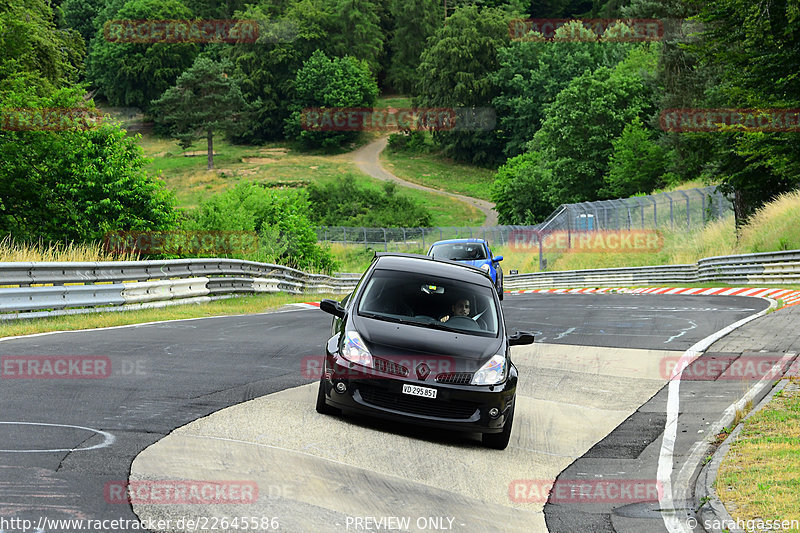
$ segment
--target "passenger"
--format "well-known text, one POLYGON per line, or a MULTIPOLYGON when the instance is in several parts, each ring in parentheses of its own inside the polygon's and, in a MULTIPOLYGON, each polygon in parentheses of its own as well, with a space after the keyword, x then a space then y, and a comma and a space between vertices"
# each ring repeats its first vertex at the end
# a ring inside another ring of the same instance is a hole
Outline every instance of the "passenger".
POLYGON ((451 314, 443 316, 440 320, 441 322, 445 322, 449 320, 453 316, 459 316, 470 317, 470 302, 468 298, 460 298, 453 303, 451 307, 451 314))

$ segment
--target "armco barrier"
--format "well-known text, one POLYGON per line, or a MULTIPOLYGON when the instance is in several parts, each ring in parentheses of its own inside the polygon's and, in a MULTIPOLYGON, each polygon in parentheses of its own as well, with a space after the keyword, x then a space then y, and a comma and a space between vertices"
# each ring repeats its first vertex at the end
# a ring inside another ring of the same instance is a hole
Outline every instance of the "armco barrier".
POLYGON ((629 285, 715 283, 752 285, 757 284, 800 284, 800 250, 786 251, 704 258, 692 265, 670 265, 622 268, 543 272, 505 276, 503 288, 511 290, 564 287, 605 287, 629 285))
POLYGON ((231 259, 183 259, 159 261, 76 262, 72 263, 41 262, 37 263, 27 262, 0 263, 0 319, 8 319, 88 312, 100 307, 123 309, 184 301, 197 302, 240 294, 268 292, 287 292, 297 294, 319 292, 344 294, 352 291, 358 281, 357 277, 334 277, 312 274, 278 265, 231 259))
MULTIPOLYGON (((96 307, 124 309, 185 301, 196 302, 241 294, 271 292, 306 293, 347 293, 353 290, 359 279, 357 275, 348 274, 335 277, 313 274, 278 265, 231 259, 184 259, 163 261, 119 262, 32 263, 28 262, 0 263, 0 319, 32 317, 93 311, 96 307)), ((704 258, 693 265, 670 265, 624 268, 545 272, 505 276, 504 287, 508 290, 567 287, 599 287, 704 283, 744 284, 800 284, 800 250, 704 258)))

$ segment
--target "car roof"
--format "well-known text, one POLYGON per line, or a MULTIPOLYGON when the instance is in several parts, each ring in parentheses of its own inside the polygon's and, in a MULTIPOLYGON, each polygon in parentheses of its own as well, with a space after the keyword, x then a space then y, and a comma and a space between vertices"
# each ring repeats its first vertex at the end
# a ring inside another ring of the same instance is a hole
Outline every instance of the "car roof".
POLYGON ((390 253, 377 252, 376 257, 377 264, 374 268, 390 270, 396 270, 433 275, 461 280, 491 286, 491 281, 484 271, 476 267, 458 262, 446 260, 434 260, 431 256, 418 254, 390 253))
POLYGON ((461 243, 486 243, 486 239, 474 238, 465 238, 461 239, 456 239, 442 240, 434 242, 431 246, 440 244, 461 243))

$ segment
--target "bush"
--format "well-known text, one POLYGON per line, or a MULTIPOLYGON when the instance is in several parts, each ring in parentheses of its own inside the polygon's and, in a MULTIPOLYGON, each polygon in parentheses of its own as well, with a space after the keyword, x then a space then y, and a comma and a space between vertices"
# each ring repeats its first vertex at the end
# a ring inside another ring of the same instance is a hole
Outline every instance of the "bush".
POLYGON ((417 131, 412 132, 392 134, 389 137, 387 146, 392 152, 421 153, 431 152, 434 147, 431 138, 425 132, 417 131))
POLYGON ((239 258, 267 262, 281 263, 296 268, 330 272, 338 268, 331 253, 317 244, 316 232, 309 218, 310 210, 306 193, 300 190, 273 191, 255 184, 241 184, 230 190, 220 193, 201 203, 184 225, 186 230, 221 231, 253 231, 259 235, 259 245, 257 253, 233 254, 239 258))
MULTIPOLYGON (((117 124, 104 124, 86 129, 78 123, 75 128, 62 131, 0 131, 0 186, 3 192, 0 201, 0 236, 11 234, 19 241, 100 241, 106 232, 120 230, 147 231, 173 229, 177 220, 174 195, 144 170, 146 160, 136 138, 128 136, 117 124)), ((12 81, 13 90, 0 96, 0 108, 81 108, 86 106, 81 88, 60 89, 47 97, 37 97, 23 78, 12 81)), ((86 107, 87 113, 97 113, 90 107, 86 107)))
POLYGON ((382 190, 358 186, 352 176, 348 175, 334 182, 323 185, 313 185, 308 188, 309 198, 315 209, 312 214, 312 218, 317 224, 325 226, 405 227, 427 227, 431 225, 431 214, 425 207, 415 204, 410 198, 396 193, 396 185, 392 182, 385 182, 382 190))

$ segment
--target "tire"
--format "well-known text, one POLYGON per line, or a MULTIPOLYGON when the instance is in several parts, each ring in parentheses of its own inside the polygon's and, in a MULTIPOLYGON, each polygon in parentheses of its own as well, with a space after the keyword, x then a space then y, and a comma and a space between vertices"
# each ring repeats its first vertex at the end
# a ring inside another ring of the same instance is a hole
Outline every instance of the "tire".
POLYGON ((330 406, 326 403, 325 398, 325 391, 324 378, 321 378, 319 384, 318 392, 316 402, 316 409, 317 413, 327 415, 335 415, 340 414, 341 411, 338 409, 330 406))
POLYGON ((484 447, 501 450, 506 449, 509 443, 513 423, 514 413, 514 406, 512 406, 509 416, 504 425, 502 432, 498 433, 486 433, 482 434, 482 443, 484 447))

